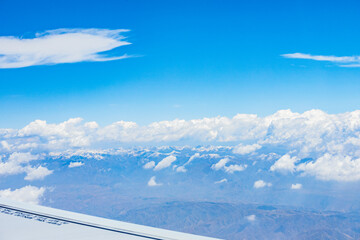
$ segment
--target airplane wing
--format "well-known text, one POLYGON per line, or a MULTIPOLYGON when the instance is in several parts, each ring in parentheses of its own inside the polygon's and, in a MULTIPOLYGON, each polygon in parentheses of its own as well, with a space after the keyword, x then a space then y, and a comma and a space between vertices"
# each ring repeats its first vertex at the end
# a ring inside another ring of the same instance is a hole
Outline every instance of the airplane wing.
POLYGON ((66 211, 41 206, 15 202, 5 199, 0 199, 0 239, 3 240, 92 240, 217 240, 214 238, 206 237, 166 230, 102 218, 66 211))

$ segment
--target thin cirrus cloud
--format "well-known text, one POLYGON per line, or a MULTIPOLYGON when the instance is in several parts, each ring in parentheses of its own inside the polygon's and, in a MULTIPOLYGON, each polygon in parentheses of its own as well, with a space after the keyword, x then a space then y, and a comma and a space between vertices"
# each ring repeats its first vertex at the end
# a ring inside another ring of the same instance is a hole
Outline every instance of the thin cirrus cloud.
POLYGON ((304 59, 318 61, 323 61, 332 62, 337 64, 341 67, 360 67, 360 56, 343 56, 323 55, 314 55, 302 53, 290 53, 288 54, 282 54, 281 56, 285 58, 300 59, 304 59))
POLYGON ((19 68, 40 65, 45 65, 82 62, 86 61, 93 62, 109 61, 122 59, 130 57, 128 55, 114 56, 109 56, 103 52, 109 51, 122 46, 129 45, 122 33, 129 31, 122 29, 113 30, 105 29, 94 29, 58 29, 36 34, 34 38, 26 38, 11 36, 4 36, 0 37, 0 68, 19 68))

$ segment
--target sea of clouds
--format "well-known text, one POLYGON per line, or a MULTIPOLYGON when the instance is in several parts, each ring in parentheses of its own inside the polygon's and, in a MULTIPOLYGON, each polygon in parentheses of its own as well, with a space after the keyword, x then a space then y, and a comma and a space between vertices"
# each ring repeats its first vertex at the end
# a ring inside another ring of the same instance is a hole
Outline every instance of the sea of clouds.
MULTIPOLYGON (((320 110, 313 110, 302 113, 296 113, 289 110, 282 110, 263 118, 253 114, 237 114, 233 118, 219 117, 188 120, 179 120, 154 122, 143 127, 133 122, 118 121, 106 126, 100 126, 95 122, 87 122, 80 118, 75 118, 59 123, 48 123, 42 120, 36 120, 20 129, 0 129, 0 176, 6 176, 20 174, 25 174, 24 180, 28 181, 41 180, 55 172, 41 163, 42 159, 52 157, 82 155, 80 156, 102 159, 104 154, 114 155, 126 152, 130 154, 132 150, 129 146, 142 147, 144 150, 165 145, 187 147, 196 146, 194 153, 184 164, 172 168, 174 172, 185 173, 191 162, 204 157, 204 146, 208 152, 206 157, 215 161, 209 168, 213 171, 223 171, 229 174, 246 171, 248 164, 233 162, 234 157, 216 155, 216 149, 224 145, 234 156, 251 156, 258 161, 274 161, 267 171, 283 174, 299 174, 305 176, 312 176, 322 181, 354 182, 360 180, 360 111, 356 111, 337 114, 328 114, 320 110)), ((24 188, 15 190, 5 189, 0 192, 0 196, 25 196, 24 192, 29 192, 28 196, 35 196, 31 201, 35 202, 44 193, 44 189, 26 185, 24 188)), ((171 166, 177 159, 175 153, 164 157, 160 162, 146 161, 142 166, 143 170, 150 169, 156 172, 171 166)), ((271 187, 271 183, 260 180, 254 183, 254 188, 265 187, 271 187)), ((148 181, 148 186, 161 186, 155 176, 148 181)), ((69 168, 80 167, 85 164, 81 161, 70 163, 69 168)), ((291 189, 300 189, 302 184, 295 184, 291 189)), ((223 183, 228 180, 224 179, 217 183, 223 183)), ((152 150, 152 155, 157 153, 152 150)))

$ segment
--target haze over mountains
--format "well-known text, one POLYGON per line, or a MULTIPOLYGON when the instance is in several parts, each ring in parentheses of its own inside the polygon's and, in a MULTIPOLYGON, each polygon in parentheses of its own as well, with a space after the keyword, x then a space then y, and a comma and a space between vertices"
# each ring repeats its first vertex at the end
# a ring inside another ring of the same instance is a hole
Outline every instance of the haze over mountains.
MULTIPOLYGON (((295 172, 286 173, 271 170, 285 153, 282 148, 274 149, 253 147, 253 151, 247 153, 239 152, 241 147, 237 146, 157 147, 143 147, 102 150, 77 150, 60 153, 42 153, 37 155, 28 153, 3 154, 2 169, 15 169, 19 172, 1 174, 0 195, 20 200, 41 203, 48 206, 141 224, 228 239, 355 239, 359 237, 360 223, 358 185, 354 182, 328 181, 318 180, 313 176, 295 172)), ((295 165, 311 163, 313 159, 303 158, 295 165)))
POLYGON ((181 231, 229 239, 355 239, 359 237, 360 187, 358 183, 360 176, 360 152, 358 147, 360 142, 360 111, 337 114, 328 114, 319 110, 297 113, 283 110, 265 117, 249 114, 238 114, 232 118, 220 117, 186 120, 161 121, 142 126, 132 122, 119 121, 107 126, 100 126, 95 122, 86 122, 78 118, 55 124, 37 120, 20 129, 0 129, 0 196, 88 214, 181 231))

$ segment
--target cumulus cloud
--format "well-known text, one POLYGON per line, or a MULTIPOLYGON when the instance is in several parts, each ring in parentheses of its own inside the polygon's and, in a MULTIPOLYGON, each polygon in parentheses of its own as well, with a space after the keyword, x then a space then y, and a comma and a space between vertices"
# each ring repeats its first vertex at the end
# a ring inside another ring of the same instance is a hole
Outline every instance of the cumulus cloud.
MULTIPOLYGON (((184 165, 177 167, 176 171, 179 172, 187 172, 186 166, 190 164, 194 159, 203 158, 217 158, 221 157, 217 154, 201 154, 197 152, 198 153, 194 153, 184 165)), ((198 150, 200 149, 195 149, 198 150)))
POLYGON ((360 67, 360 56, 343 56, 323 55, 315 55, 300 53, 291 53, 289 54, 284 54, 280 55, 286 58, 301 59, 305 59, 319 61, 325 61, 332 62, 340 64, 339 66, 344 67, 360 67))
POLYGON ((12 162, 20 164, 23 163, 27 163, 34 160, 38 160, 39 158, 39 156, 38 155, 34 155, 28 152, 23 153, 21 152, 15 152, 11 154, 8 159, 9 162, 12 162))
POLYGON ((219 160, 217 163, 212 165, 211 168, 215 170, 219 170, 225 167, 225 166, 229 161, 231 159, 227 158, 222 158, 224 159, 219 160))
POLYGON ((247 165, 245 164, 241 165, 233 164, 234 165, 225 166, 224 168, 225 172, 232 173, 242 171, 246 169, 247 167, 247 165))
POLYGON ((24 153, 19 152, 15 152, 10 154, 7 159, 0 159, 0 175, 13 175, 23 173, 27 173, 24 179, 29 181, 36 180, 40 180, 49 175, 53 173, 53 171, 46 168, 42 166, 35 167, 31 166, 31 161, 37 160, 41 159, 39 155, 34 155, 28 152, 24 153))
POLYGON ((338 155, 333 155, 326 152, 323 156, 319 157, 316 161, 312 161, 305 163, 299 164, 297 168, 298 171, 303 171, 305 174, 314 176, 322 180, 327 180, 350 181, 356 181, 360 180, 360 158, 354 158, 350 156, 338 155))
POLYGON ((145 169, 150 169, 155 167, 155 162, 153 161, 151 161, 147 163, 142 167, 145 169))
POLYGON ((243 155, 251 153, 261 148, 261 145, 257 144, 247 145, 240 144, 236 146, 235 146, 233 150, 233 152, 238 154, 243 155))
POLYGON ((187 170, 184 166, 180 166, 176 168, 176 172, 187 172, 187 170))
POLYGON ((302 184, 298 183, 294 184, 292 184, 291 187, 291 189, 296 190, 302 189, 302 184))
POLYGON ((220 160, 217 163, 212 165, 211 168, 217 171, 221 169, 223 169, 225 172, 232 173, 239 171, 242 171, 246 169, 247 167, 247 165, 246 164, 242 165, 233 164, 228 166, 225 165, 231 160, 228 158, 224 158, 220 160))
POLYGON ((10 146, 7 142, 8 141, 2 141, 0 142, 2 146, 5 150, 6 150, 10 151, 10 149, 11 151, 10 146))
MULTIPOLYGON (((10 152, 49 152, 78 151, 91 148, 101 148, 106 145, 110 148, 115 148, 125 144, 133 144, 140 145, 176 143, 181 144, 188 142, 203 144, 238 143, 235 147, 208 146, 196 149, 200 154, 191 156, 185 165, 178 167, 179 171, 186 171, 186 166, 197 158, 210 157, 206 152, 210 151, 214 154, 222 149, 229 149, 242 154, 259 151, 259 157, 265 161, 272 161, 278 159, 269 170, 274 171, 301 173, 323 180, 352 181, 360 180, 360 167, 358 163, 360 158, 360 110, 337 114, 328 114, 320 110, 314 110, 298 113, 287 110, 281 110, 264 118, 253 114, 238 114, 232 118, 220 117, 198 119, 186 121, 177 119, 172 121, 165 121, 155 122, 142 127, 134 122, 121 121, 102 127, 95 122, 85 122, 79 117, 55 124, 41 120, 37 120, 20 129, 0 129, 0 152, 8 154, 10 152), (336 171, 329 171, 328 169, 335 166, 336 171), (301 159, 312 159, 305 162, 301 159), (281 153, 275 150, 281 148, 281 153), (268 148, 272 152, 266 152, 268 148)), ((4 161, 0 162, 0 172, 19 172, 23 171, 21 167, 26 163, 19 164, 15 162, 4 161)), ((231 171, 241 170, 241 165, 229 167, 228 160, 224 160, 217 165, 213 165, 213 170, 220 169, 231 171)), ((163 162, 158 166, 157 170, 168 165, 163 162)))
POLYGON ((156 182, 156 178, 154 175, 153 178, 152 176, 148 182, 148 186, 150 187, 161 186, 162 184, 163 183, 158 183, 156 182))
POLYGON ((42 197, 46 189, 43 187, 37 188, 39 187, 32 186, 28 185, 30 186, 21 187, 23 188, 13 190, 9 189, 0 190, 0 197, 10 199, 16 201, 29 203, 34 204, 39 204, 42 197))
POLYGON ((295 163, 299 160, 296 156, 292 157, 288 154, 285 154, 271 166, 270 170, 273 171, 287 171, 294 172, 295 168, 295 163))
POLYGON ((272 183, 266 182, 262 180, 257 180, 259 181, 254 182, 254 188, 272 187, 270 186, 272 186, 272 183))
POLYGON ((176 157, 172 155, 166 157, 157 164, 154 169, 156 171, 169 167, 175 160, 176 162, 176 157))
POLYGON ((18 68, 39 65, 43 65, 65 63, 71 63, 87 61, 108 61, 122 59, 128 57, 127 55, 117 56, 109 56, 102 53, 129 44, 121 34, 128 31, 123 29, 112 30, 106 29, 94 29, 58 29, 36 34, 34 38, 27 38, 11 36, 4 36, 0 37, 0 68, 18 68))
POLYGON ((25 170, 20 164, 13 161, 9 161, 7 162, 0 162, 0 175, 11 175, 18 174, 26 171, 25 170))
POLYGON ((26 171, 27 173, 27 174, 24 179, 30 181, 37 180, 41 180, 45 178, 47 176, 53 173, 53 171, 48 169, 45 167, 40 166, 36 168, 28 167, 26 171))
POLYGON ((185 169, 186 171, 185 167, 190 164, 193 160, 197 158, 201 158, 205 156, 203 156, 199 153, 194 153, 184 165, 178 168, 185 169))
POLYGON ((84 165, 84 163, 82 162, 70 162, 70 165, 69 163, 68 168, 80 167, 84 165))

